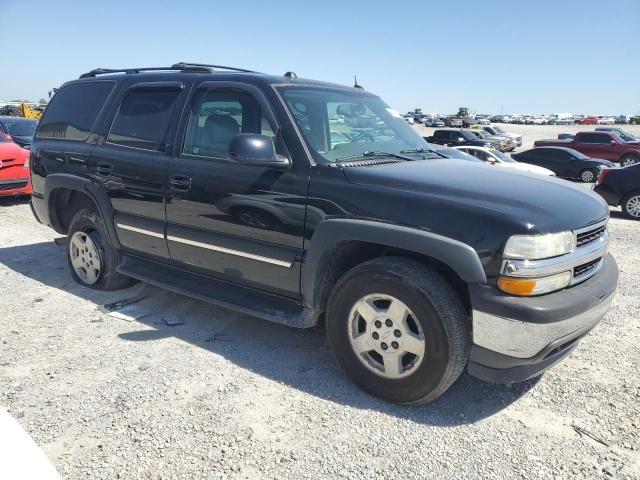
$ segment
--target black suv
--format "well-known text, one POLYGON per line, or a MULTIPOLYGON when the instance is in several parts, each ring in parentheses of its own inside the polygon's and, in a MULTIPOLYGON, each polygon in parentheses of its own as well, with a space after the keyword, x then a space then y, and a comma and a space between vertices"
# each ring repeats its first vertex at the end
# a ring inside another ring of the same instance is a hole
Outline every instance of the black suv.
POLYGON ((487 139, 481 139, 471 131, 466 129, 437 129, 431 137, 427 137, 427 141, 433 143, 448 146, 477 146, 495 149, 500 149, 500 142, 487 139))
POLYGON ((324 320, 329 342, 342 368, 362 388, 391 402, 410 403, 432 400, 448 389, 466 367, 472 375, 489 381, 516 382, 535 377, 567 355, 610 308, 619 273, 614 259, 607 252, 608 208, 597 195, 563 181, 531 176, 442 157, 378 97, 361 89, 301 79, 291 72, 279 77, 243 70, 182 63, 171 67, 118 70, 97 69, 59 88, 39 124, 31 151, 33 191, 32 208, 39 221, 68 236, 67 259, 75 281, 94 289, 118 289, 136 279, 292 327, 309 328, 324 320))

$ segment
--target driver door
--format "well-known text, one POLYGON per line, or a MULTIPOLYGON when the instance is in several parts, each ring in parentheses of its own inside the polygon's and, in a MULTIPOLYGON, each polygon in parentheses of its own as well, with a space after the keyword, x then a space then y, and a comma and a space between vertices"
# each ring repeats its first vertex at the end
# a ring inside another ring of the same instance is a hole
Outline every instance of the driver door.
POLYGON ((168 174, 166 215, 168 247, 171 259, 198 273, 203 273, 231 282, 296 298, 299 294, 308 173, 309 165, 298 162, 291 157, 280 132, 280 128, 265 97, 256 87, 236 82, 206 81, 195 88, 182 117, 177 152, 172 158, 168 174), (292 159, 292 168, 283 172, 260 166, 247 165, 231 161, 228 156, 229 141, 239 133, 255 133, 272 136, 278 153, 292 159))

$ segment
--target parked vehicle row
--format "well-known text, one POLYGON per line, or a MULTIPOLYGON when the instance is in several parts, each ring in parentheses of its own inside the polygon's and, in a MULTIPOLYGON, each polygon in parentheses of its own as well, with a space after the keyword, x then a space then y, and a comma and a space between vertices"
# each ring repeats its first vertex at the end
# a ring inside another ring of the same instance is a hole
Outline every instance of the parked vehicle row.
POLYGON ((435 130, 432 136, 425 138, 427 142, 452 147, 465 145, 470 146, 478 146, 496 149, 500 149, 501 145, 501 141, 497 139, 485 138, 481 138, 470 130, 464 129, 446 128, 435 130))

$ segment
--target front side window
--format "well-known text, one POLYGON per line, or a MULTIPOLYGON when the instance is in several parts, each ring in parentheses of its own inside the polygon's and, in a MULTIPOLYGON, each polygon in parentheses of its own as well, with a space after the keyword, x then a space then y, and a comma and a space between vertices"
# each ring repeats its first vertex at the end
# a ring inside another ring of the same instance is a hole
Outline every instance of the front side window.
POLYGON ((107 139, 108 143, 147 150, 156 151, 164 151, 168 127, 174 112, 180 90, 176 89, 148 88, 150 89, 132 90, 126 95, 114 119, 107 139))
POLYGON ((589 134, 584 134, 580 136, 580 141, 583 143, 600 144, 604 144, 609 143, 610 139, 609 135, 593 133, 587 133, 589 134))
POLYGON ((73 83, 59 89, 47 107, 38 127, 36 138, 60 139, 80 141, 86 140, 89 136, 94 123, 107 98, 114 87, 114 82, 101 81, 73 83))
POLYGON ((275 140, 275 130, 265 115, 261 106, 257 99, 247 91, 241 89, 225 87, 203 91, 197 95, 192 108, 183 146, 182 153, 208 157, 227 158, 229 143, 234 136, 243 133, 254 133, 269 136, 275 140))
POLYGON ((278 87, 282 97, 305 141, 314 156, 322 161, 335 162, 348 158, 360 156, 367 152, 380 152, 398 154, 405 150, 426 149, 430 148, 429 144, 405 121, 399 113, 390 108, 379 98, 356 89, 349 91, 345 89, 331 89, 316 87, 278 87))

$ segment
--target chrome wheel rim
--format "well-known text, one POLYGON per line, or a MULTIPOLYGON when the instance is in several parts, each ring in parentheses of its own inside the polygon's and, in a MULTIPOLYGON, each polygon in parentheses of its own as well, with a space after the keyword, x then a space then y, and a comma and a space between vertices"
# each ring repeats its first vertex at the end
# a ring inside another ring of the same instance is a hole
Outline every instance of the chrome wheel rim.
POLYGON ((69 243, 69 249, 71 263, 76 274, 83 282, 89 285, 93 285, 99 280, 102 269, 102 263, 100 253, 96 245, 87 233, 79 231, 73 234, 69 243))
POLYGON ((640 195, 637 195, 632 197, 627 201, 626 205, 626 209, 630 215, 636 218, 640 218, 640 195))
POLYGON ((640 159, 633 157, 629 157, 623 161, 623 166, 627 166, 634 165, 638 163, 640 163, 640 159))
POLYGON ((348 334, 351 346, 357 357, 364 366, 376 374, 389 379, 396 379, 406 377, 417 370, 425 357, 426 349, 425 337, 417 317, 413 313, 405 304, 393 296, 378 293, 364 296, 355 303, 350 311, 348 325, 348 334))
POLYGON ((588 183, 592 183, 594 179, 594 175, 592 171, 588 170, 587 170, 582 173, 582 178, 583 182, 588 183))

